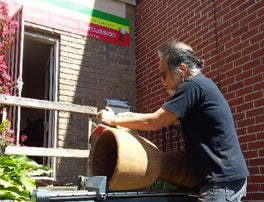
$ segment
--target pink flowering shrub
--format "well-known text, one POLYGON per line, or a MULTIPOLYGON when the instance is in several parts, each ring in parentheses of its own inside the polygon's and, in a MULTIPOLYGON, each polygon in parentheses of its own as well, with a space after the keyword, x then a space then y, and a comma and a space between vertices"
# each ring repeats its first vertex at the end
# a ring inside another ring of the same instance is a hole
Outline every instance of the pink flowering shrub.
POLYGON ((15 30, 19 25, 17 21, 13 21, 8 15, 8 11, 6 2, 1 1, 0 4, 0 86, 0 93, 10 95, 11 79, 11 78, 7 71, 8 69, 6 62, 6 55, 8 50, 10 46, 14 44, 14 38, 15 30))
MULTIPOLYGON (((14 38, 15 30, 19 25, 17 21, 11 20, 11 19, 8 15, 8 10, 6 2, 0 1, 0 93, 3 94, 10 95, 10 88, 12 87, 10 74, 9 76, 8 71, 8 67, 6 61, 7 53, 10 47, 10 46, 14 44, 14 38)), ((0 151, 3 151, 6 146, 11 144, 15 142, 14 141, 13 130, 10 128, 11 124, 9 120, 4 120, 0 125, 0 151)), ((0 104, 0 115, 3 114, 3 108, 0 104)))

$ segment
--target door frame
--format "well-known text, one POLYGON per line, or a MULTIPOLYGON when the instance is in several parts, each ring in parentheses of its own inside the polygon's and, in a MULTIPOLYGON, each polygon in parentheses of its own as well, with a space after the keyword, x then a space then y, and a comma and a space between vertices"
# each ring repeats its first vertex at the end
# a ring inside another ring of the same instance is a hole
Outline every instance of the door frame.
MULTIPOLYGON (((58 102, 58 83, 59 77, 58 79, 59 73, 59 40, 58 38, 49 36, 41 33, 30 31, 25 31, 24 34, 24 41, 26 37, 27 38, 30 38, 36 41, 42 42, 51 45, 50 55, 49 68, 50 68, 49 75, 45 75, 50 77, 50 81, 48 85, 49 90, 49 94, 47 99, 50 101, 58 102)), ((58 124, 58 112, 56 111, 50 111, 48 119, 49 120, 48 127, 48 140, 47 147, 50 147, 57 148, 58 136, 57 132, 58 124)), ((53 171, 53 177, 57 176, 56 175, 56 164, 57 160, 56 157, 52 157, 52 161, 47 163, 52 167, 53 171)), ((20 133, 20 121, 18 122, 19 126, 17 129, 17 134, 21 134, 20 133)), ((25 68, 22 65, 22 69, 25 68)), ((21 113, 20 109, 18 113, 21 113)), ((20 137, 17 135, 17 139, 18 138, 20 137)), ((22 78, 22 74, 21 75, 21 80, 22 78)), ((23 71, 23 70, 20 72, 22 73, 23 71)), ((23 87, 21 90, 23 91, 23 87)), ((21 114, 18 115, 21 116, 21 114)))

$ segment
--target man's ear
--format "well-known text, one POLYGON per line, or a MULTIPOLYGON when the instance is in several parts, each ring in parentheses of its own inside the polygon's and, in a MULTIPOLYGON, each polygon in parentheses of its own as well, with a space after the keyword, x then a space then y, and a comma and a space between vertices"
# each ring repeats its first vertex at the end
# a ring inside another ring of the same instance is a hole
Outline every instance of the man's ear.
POLYGON ((188 70, 187 66, 183 63, 180 64, 180 70, 184 73, 182 74, 186 75, 188 70))

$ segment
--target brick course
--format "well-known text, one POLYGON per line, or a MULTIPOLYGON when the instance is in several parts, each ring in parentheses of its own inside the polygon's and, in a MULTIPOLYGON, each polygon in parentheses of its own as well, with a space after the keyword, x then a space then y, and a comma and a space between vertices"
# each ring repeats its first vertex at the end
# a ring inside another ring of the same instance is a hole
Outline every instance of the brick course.
POLYGON ((168 1, 164 0, 156 1, 141 0, 136 8, 136 40, 137 90, 137 112, 152 112, 156 110, 168 99, 168 95, 163 88, 158 76, 158 56, 156 52, 158 45, 165 41, 176 38, 192 46, 196 52, 198 57, 205 60, 204 74, 215 82, 227 100, 231 108, 234 118, 237 131, 241 145, 250 173, 248 180, 248 186, 247 201, 264 201, 264 196, 263 192, 264 186, 264 161, 263 157, 264 139, 263 135, 264 129, 264 122, 263 118, 264 112, 264 85, 263 81, 264 77, 264 67, 263 63, 264 59, 264 0, 258 0, 230 1, 226 0, 204 1, 200 0, 196 1, 168 1))

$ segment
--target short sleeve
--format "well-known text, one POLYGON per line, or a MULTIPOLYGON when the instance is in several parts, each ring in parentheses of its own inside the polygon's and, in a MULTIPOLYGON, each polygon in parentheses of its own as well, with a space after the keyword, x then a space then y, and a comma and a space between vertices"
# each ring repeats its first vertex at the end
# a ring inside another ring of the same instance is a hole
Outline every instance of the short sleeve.
POLYGON ((171 112, 177 114, 180 118, 184 119, 184 117, 201 103, 202 95, 202 91, 198 85, 194 82, 187 80, 178 88, 174 94, 162 107, 163 109, 171 112))

